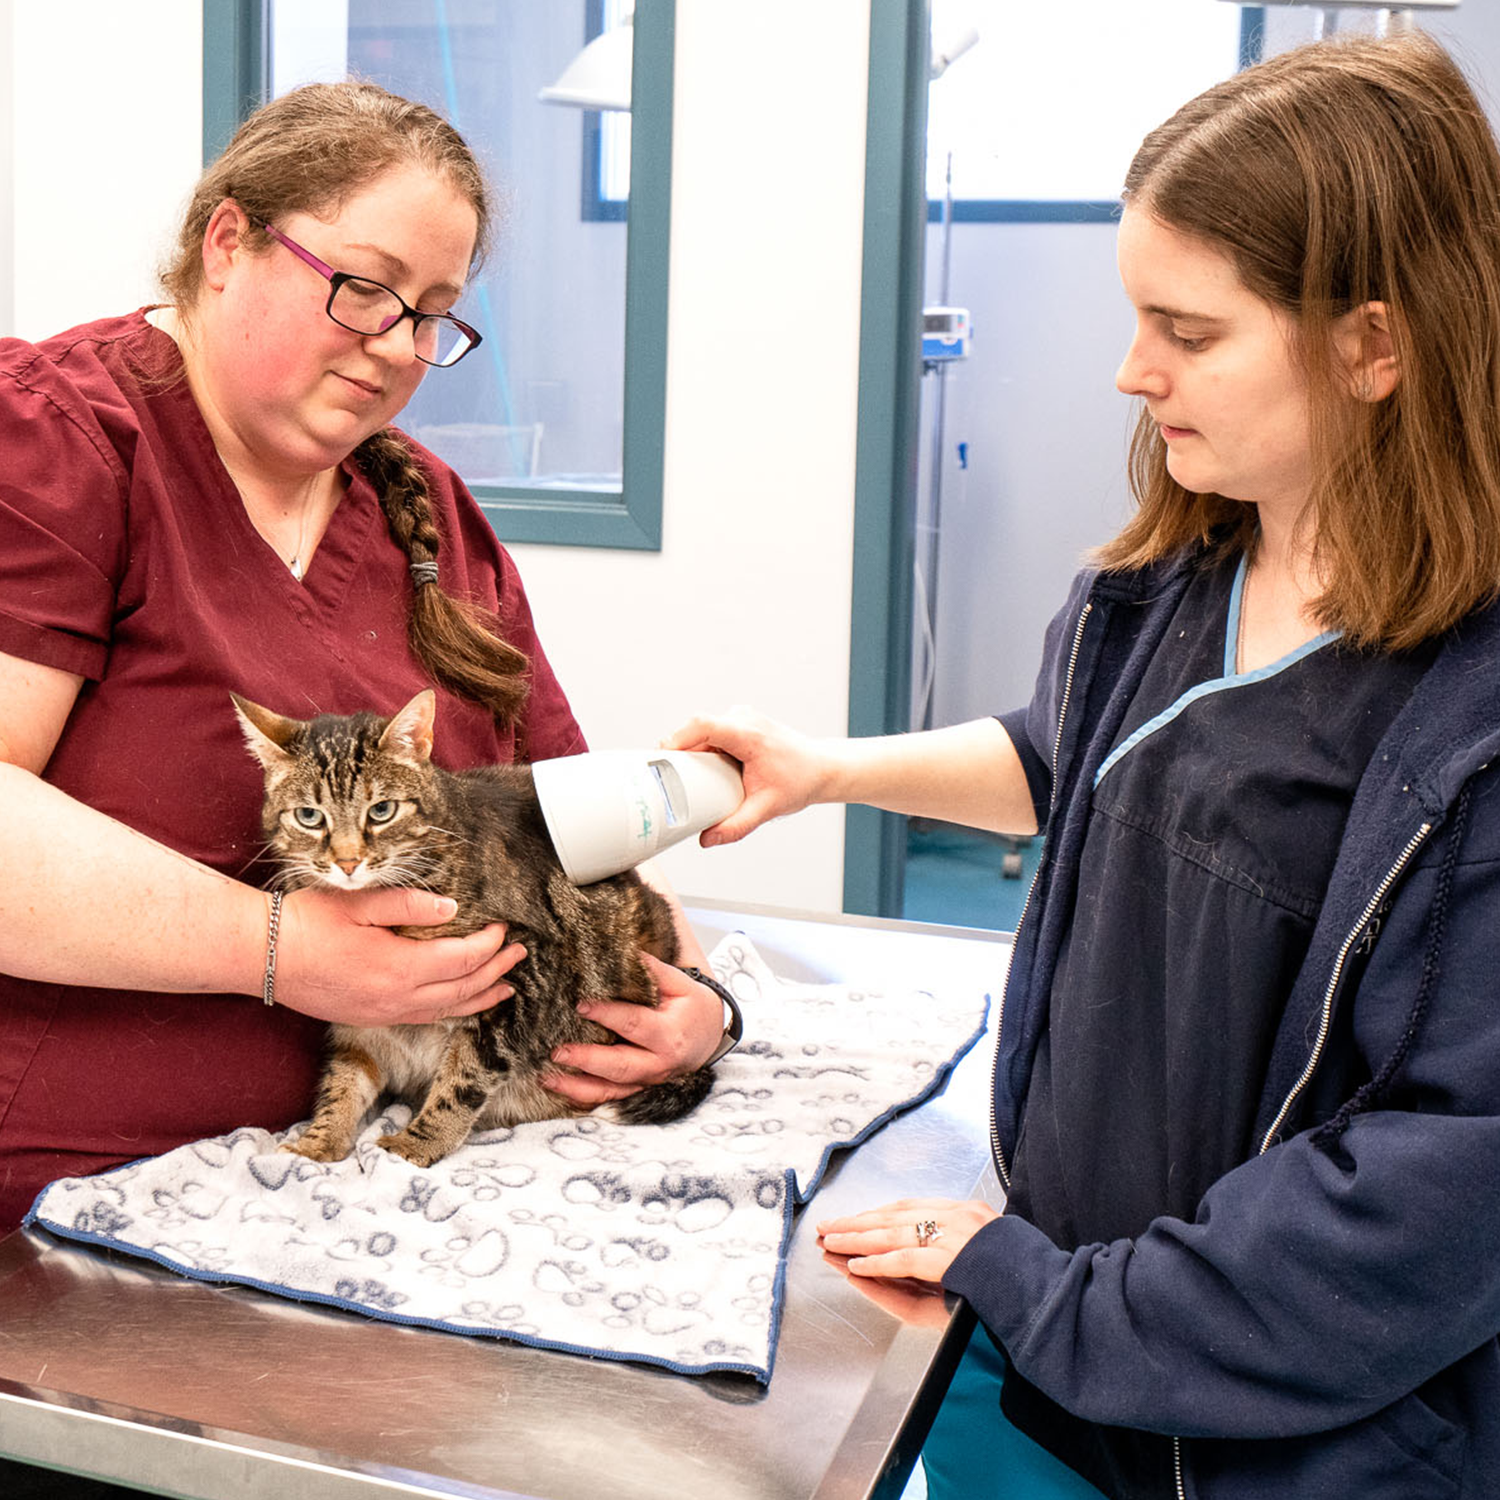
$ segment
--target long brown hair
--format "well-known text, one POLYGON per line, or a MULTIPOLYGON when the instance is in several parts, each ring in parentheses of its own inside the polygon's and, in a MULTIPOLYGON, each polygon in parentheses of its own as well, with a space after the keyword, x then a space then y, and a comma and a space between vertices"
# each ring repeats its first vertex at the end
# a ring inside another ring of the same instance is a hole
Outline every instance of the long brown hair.
MULTIPOLYGON (((1147 136, 1126 175, 1126 201, 1230 257, 1247 289, 1291 316, 1309 382, 1315 474, 1308 512, 1310 541, 1326 587, 1314 606, 1320 621, 1357 646, 1401 650, 1430 639, 1500 593, 1500 152, 1483 110, 1453 59, 1428 37, 1413 32, 1388 39, 1358 38, 1316 43, 1273 58, 1208 90, 1147 136), (1334 351, 1334 324, 1350 311, 1374 301, 1386 304, 1400 376, 1394 393, 1380 402, 1358 400, 1334 351)), ((1122 532, 1097 555, 1106 568, 1136 568, 1194 543, 1254 547, 1256 511, 1218 495, 1189 493, 1167 473, 1165 443, 1144 411, 1131 445, 1131 482, 1139 507, 1122 532)))
MULTIPOLYGON (((213 213, 228 198, 236 202, 251 221, 245 235, 251 245, 271 245, 260 226, 294 213, 333 217, 347 200, 393 168, 415 165, 448 183, 476 211, 477 233, 471 269, 485 258, 492 235, 492 197, 483 172, 463 138, 434 110, 365 81, 309 84, 279 96, 255 111, 240 127, 221 156, 205 170, 188 204, 171 260, 159 277, 169 298, 189 325, 203 284, 203 240, 213 213)), ((427 478, 410 447, 393 428, 367 438, 352 455, 379 494, 390 534, 414 567, 409 637, 413 653, 438 683, 490 709, 503 724, 515 720, 527 692, 527 657, 499 637, 497 622, 470 601, 450 597, 436 580, 442 540, 433 515, 427 478)))

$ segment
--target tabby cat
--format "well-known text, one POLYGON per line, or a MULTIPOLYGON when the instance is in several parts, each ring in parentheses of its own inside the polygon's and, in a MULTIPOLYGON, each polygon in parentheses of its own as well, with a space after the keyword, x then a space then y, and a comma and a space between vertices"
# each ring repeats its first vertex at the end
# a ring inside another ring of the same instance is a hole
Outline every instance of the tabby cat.
MULTIPOLYGON (((588 1113, 540 1086, 555 1048, 565 1043, 616 1041, 614 1034, 576 1013, 576 1002, 589 996, 656 1004, 657 988, 640 955, 642 949, 670 964, 678 954, 671 909, 634 871, 580 888, 567 880, 553 852, 527 766, 499 766, 451 774, 431 764, 435 695, 425 690, 389 719, 368 712, 295 721, 233 695, 247 742, 264 769, 263 825, 289 889, 320 885, 342 891, 382 885, 415 886, 457 899, 459 913, 445 926, 399 929, 416 938, 468 934, 491 922, 503 921, 528 954, 506 977, 515 997, 476 1015, 434 1023, 371 1028, 334 1023, 311 1124, 287 1149, 321 1162, 348 1156, 367 1111, 384 1092, 402 1097, 417 1111, 407 1126, 377 1144, 419 1166, 431 1165, 462 1143, 473 1129, 588 1113)), ((664 1123, 697 1106, 712 1085, 708 1067, 599 1109, 627 1123, 664 1123)))

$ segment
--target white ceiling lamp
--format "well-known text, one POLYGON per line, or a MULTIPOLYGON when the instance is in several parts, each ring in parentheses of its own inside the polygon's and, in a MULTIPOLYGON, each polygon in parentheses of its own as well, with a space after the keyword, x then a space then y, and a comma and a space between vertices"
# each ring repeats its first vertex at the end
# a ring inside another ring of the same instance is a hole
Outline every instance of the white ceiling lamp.
MULTIPOLYGON (((609 28, 589 42, 552 85, 540 91, 538 97, 545 102, 589 109, 629 111, 631 107, 633 36, 633 6, 625 11, 618 25, 609 28)), ((933 37, 929 78, 938 79, 957 58, 978 43, 980 33, 974 26, 961 26, 945 38, 933 37)))
POLYGON ((943 35, 939 34, 939 18, 935 12, 933 21, 929 69, 929 80, 940 78, 952 63, 978 43, 980 36, 978 28, 972 25, 961 25, 956 29, 943 35))
POLYGON ((625 12, 619 23, 591 40, 566 68, 554 84, 541 90, 538 97, 545 102, 588 109, 630 111, 631 104, 633 38, 633 7, 625 12))

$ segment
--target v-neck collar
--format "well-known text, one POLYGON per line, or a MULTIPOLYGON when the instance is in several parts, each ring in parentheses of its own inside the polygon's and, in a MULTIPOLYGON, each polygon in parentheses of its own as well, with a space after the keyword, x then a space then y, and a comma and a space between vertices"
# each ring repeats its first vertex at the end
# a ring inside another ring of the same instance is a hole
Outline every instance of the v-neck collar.
POLYGON ((1249 564, 1248 554, 1242 554, 1233 580, 1226 615, 1222 681, 1235 684, 1258 681, 1282 671, 1304 657, 1340 638, 1342 632, 1326 630, 1272 662, 1248 672, 1237 671, 1237 663, 1244 590, 1249 564))
MULTIPOLYGON (((280 556, 254 526, 240 492, 218 452, 211 433, 185 377, 170 392, 181 404, 184 421, 189 425, 204 456, 205 477, 218 486, 217 502, 242 554, 256 559, 256 569, 299 609, 336 609, 341 604, 369 543, 371 527, 383 524, 378 496, 351 453, 338 466, 344 489, 301 580, 295 577, 280 556)), ((147 319, 144 308, 138 316, 153 338, 176 350, 175 339, 147 319)))
POLYGON ((1098 768, 1093 783, 1096 787, 1120 761, 1146 739, 1172 723, 1185 711, 1199 701, 1213 695, 1263 682, 1285 671, 1341 637, 1341 631, 1324 632, 1272 662, 1248 672, 1236 672, 1235 666, 1244 584, 1248 566, 1248 559, 1242 554, 1233 580, 1225 616, 1225 632, 1221 675, 1194 683, 1112 749, 1098 768))

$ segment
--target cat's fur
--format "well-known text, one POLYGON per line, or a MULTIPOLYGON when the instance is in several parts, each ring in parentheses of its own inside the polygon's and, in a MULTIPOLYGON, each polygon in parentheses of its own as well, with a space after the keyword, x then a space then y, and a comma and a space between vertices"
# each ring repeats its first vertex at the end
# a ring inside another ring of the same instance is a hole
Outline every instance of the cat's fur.
MULTIPOLYGON (((581 888, 563 874, 550 842, 527 766, 501 766, 450 774, 430 762, 435 696, 426 690, 388 719, 369 713, 296 722, 234 696, 247 743, 265 770, 263 824, 289 889, 318 885, 341 891, 385 885, 420 887, 457 900, 458 916, 443 926, 400 929, 414 938, 467 934, 498 920, 528 954, 507 976, 515 997, 473 1016, 432 1024, 366 1028, 334 1023, 311 1125, 284 1148, 323 1162, 348 1156, 367 1111, 384 1092, 408 1100, 417 1111, 407 1128, 381 1138, 379 1145, 423 1167, 450 1153, 475 1129, 589 1112, 540 1087, 555 1048, 567 1042, 615 1042, 615 1035, 576 1013, 576 1003, 591 996, 655 1005, 658 989, 640 956, 641 949, 671 963, 679 950, 670 908, 634 871, 581 888)), ((682 1079, 651 1086, 600 1110, 629 1123, 660 1123, 680 1117, 699 1103, 712 1085, 712 1070, 704 1068, 682 1079)))

